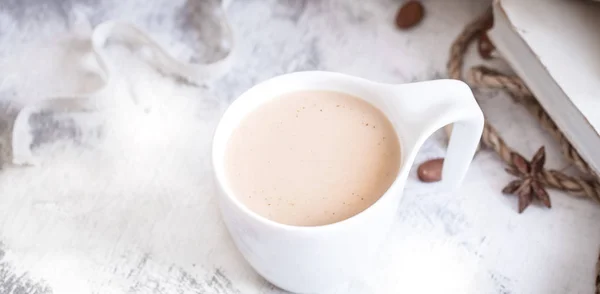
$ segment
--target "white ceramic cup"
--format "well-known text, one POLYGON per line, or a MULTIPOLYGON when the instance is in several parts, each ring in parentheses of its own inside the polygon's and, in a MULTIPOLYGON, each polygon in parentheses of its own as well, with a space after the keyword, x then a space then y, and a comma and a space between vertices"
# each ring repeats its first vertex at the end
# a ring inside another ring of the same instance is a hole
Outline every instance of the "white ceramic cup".
POLYGON ((442 173, 443 182, 451 189, 460 185, 477 148, 482 133, 484 121, 483 115, 468 86, 458 80, 439 80, 400 85, 382 84, 351 76, 329 72, 314 71, 287 74, 270 79, 251 88, 234 101, 223 116, 216 130, 213 143, 212 158, 216 181, 220 189, 219 202, 224 221, 238 249, 249 263, 259 274, 278 287, 297 293, 326 293, 368 270, 378 248, 383 242, 395 218, 406 180, 419 148, 432 133, 450 123, 454 124, 442 173), (362 212, 348 219, 328 225, 309 227, 293 226, 278 223, 265 218, 248 209, 234 194, 225 175, 224 156, 229 137, 244 117, 262 104, 283 94, 303 90, 330 90, 347 93, 362 98, 381 110, 393 124, 401 145, 401 167, 394 183, 378 201, 362 212))

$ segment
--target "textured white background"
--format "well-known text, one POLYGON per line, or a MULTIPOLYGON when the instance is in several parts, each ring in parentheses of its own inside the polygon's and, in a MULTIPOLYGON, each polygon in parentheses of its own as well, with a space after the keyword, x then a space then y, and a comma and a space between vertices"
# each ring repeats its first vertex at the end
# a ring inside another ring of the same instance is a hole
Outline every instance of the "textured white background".
MULTIPOLYGON (((226 11, 236 35, 237 56, 233 68, 225 77, 208 86, 183 85, 157 74, 123 50, 114 50, 112 55, 120 70, 116 73, 119 87, 108 99, 116 108, 93 116, 39 116, 41 130, 35 151, 43 163, 38 167, 20 168, 11 167, 0 170, 0 293, 280 293, 251 270, 233 246, 220 219, 215 203, 208 155, 212 131, 221 112, 235 97, 257 82, 285 72, 313 69, 338 71, 384 82, 403 83, 444 77, 449 44, 466 23, 486 8, 488 1, 423 1, 427 11, 423 23, 413 30, 401 32, 393 28, 394 14, 401 1, 383 0, 374 1, 234 0, 226 11)), ((588 201, 574 199, 557 191, 550 191, 553 207, 551 211, 535 204, 519 215, 515 198, 499 192, 511 179, 494 153, 483 151, 478 154, 462 188, 452 195, 442 192, 436 184, 421 184, 413 173, 409 179, 395 225, 371 274, 353 282, 337 293, 593 293, 594 268, 600 242, 600 207, 588 201)), ((52 3, 35 13, 14 14, 15 7, 2 11, 2 85, 16 85, 11 99, 29 101, 38 94, 76 91, 82 85, 93 88, 98 81, 71 58, 57 58, 65 48, 57 46, 53 31, 65 32, 63 20, 75 5, 92 14, 112 5, 86 1, 73 5, 58 1, 61 13, 52 14, 52 3), (44 69, 61 69, 60 74, 48 74, 44 69), (26 51, 17 45, 31 43, 26 51)), ((488 118, 501 132, 512 146, 528 157, 541 145, 547 145, 548 167, 568 170, 552 141, 518 105, 514 105, 506 95, 495 91, 475 91, 488 118)), ((137 17, 168 6, 158 1, 141 13, 136 7, 110 14, 133 20, 166 43, 177 22, 153 22, 157 17, 137 17)), ((416 163, 445 154, 444 136, 440 132, 424 145, 416 163)), ((184 59, 190 54, 175 42, 168 44, 184 59)), ((5 5, 34 5, 35 1, 7 1, 5 5)), ((470 51, 469 64, 482 62, 470 51)))

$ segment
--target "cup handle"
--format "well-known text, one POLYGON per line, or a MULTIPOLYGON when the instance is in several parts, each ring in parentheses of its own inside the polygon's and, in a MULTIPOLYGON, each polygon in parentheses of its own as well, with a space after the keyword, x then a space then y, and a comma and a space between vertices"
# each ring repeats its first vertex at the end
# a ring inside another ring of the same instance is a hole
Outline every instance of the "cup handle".
POLYGON ((456 80, 434 80, 401 86, 401 94, 405 97, 421 97, 417 100, 401 99, 405 105, 400 107, 413 109, 412 113, 418 113, 412 120, 415 124, 411 126, 413 135, 413 144, 414 148, 411 152, 411 161, 426 139, 433 133, 449 124, 453 124, 453 130, 451 134, 446 157, 444 161, 442 172, 442 183, 452 190, 458 188, 461 184, 478 147, 483 130, 484 124, 483 114, 474 97, 470 87, 463 82, 456 80))

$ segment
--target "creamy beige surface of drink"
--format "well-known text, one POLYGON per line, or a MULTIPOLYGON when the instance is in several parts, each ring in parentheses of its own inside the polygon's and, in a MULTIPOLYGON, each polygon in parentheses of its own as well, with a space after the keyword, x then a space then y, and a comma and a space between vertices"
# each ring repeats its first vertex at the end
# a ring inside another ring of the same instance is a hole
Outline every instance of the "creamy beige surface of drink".
POLYGON ((245 117, 233 132, 228 142, 225 157, 226 175, 236 197, 251 210, 269 219, 284 224, 302 226, 313 226, 329 224, 349 218, 366 209, 381 197, 395 180, 400 166, 400 147, 396 133, 392 125, 382 112, 366 101, 344 93, 327 91, 300 91, 286 94, 262 105, 245 117))

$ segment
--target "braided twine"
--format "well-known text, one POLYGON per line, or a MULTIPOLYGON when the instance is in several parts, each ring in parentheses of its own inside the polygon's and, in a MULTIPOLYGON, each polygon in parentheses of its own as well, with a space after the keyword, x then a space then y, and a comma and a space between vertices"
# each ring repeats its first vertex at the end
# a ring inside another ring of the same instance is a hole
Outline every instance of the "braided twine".
MULTIPOLYGON (((544 169, 539 176, 539 180, 544 186, 557 189, 579 198, 589 198, 600 204, 600 184, 598 176, 582 158, 538 102, 520 78, 516 76, 507 75, 483 66, 471 67, 463 80, 462 71, 465 52, 471 43, 492 26, 493 22, 492 10, 488 9, 484 14, 466 26, 452 44, 447 68, 449 77, 467 82, 473 88, 486 88, 506 90, 510 94, 514 101, 524 106, 558 142, 564 156, 585 175, 580 177, 569 176, 559 171, 544 169)), ((481 140, 481 147, 486 147, 495 151, 504 162, 512 167, 511 154, 517 152, 506 144, 496 129, 486 121, 481 140)), ((596 294, 600 294, 600 256, 597 267, 596 294)), ((448 134, 452 131, 450 126, 445 129, 448 134)))

